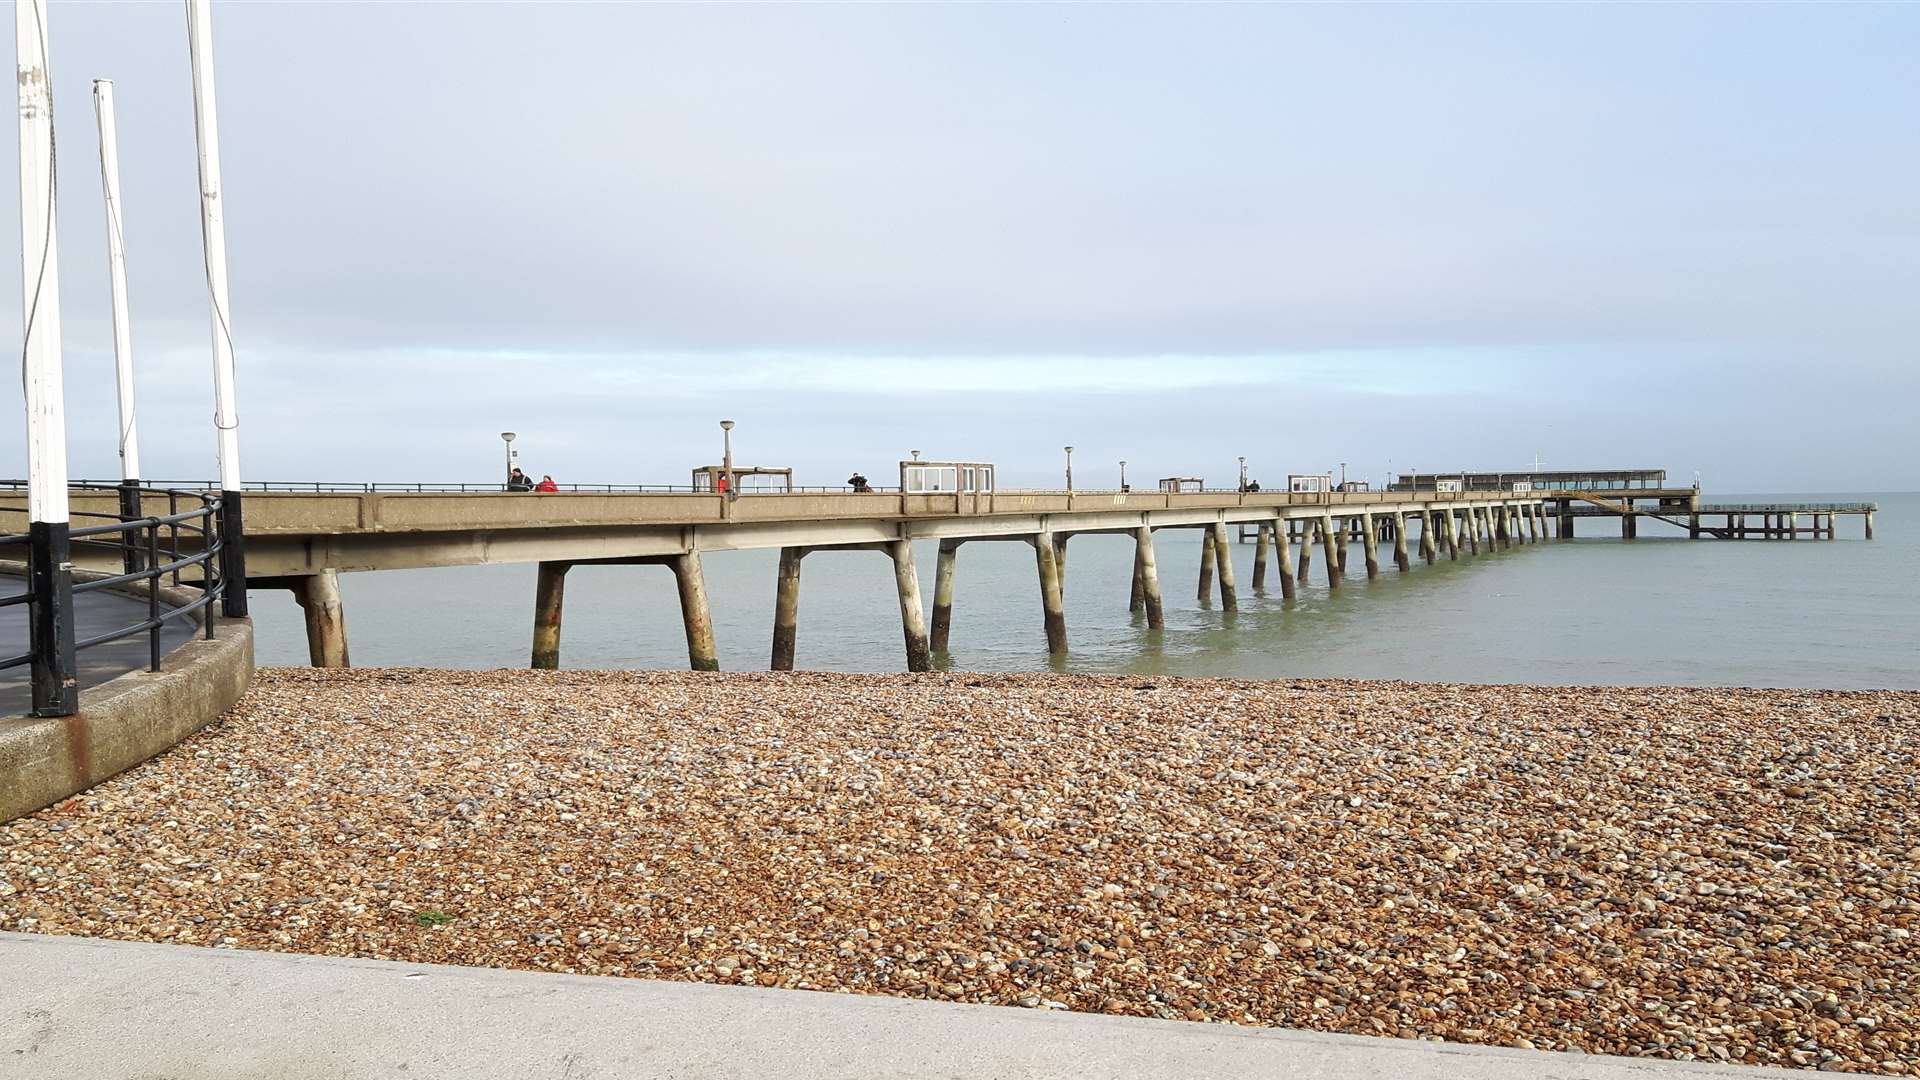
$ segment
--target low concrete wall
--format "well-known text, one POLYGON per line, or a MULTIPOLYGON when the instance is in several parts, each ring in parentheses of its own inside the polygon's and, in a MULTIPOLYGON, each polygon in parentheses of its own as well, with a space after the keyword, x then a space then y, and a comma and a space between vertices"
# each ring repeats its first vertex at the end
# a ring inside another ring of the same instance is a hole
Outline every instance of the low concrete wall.
MULTIPOLYGON (((0 717, 0 822, 19 817, 64 799, 167 750, 224 713, 247 690, 253 671, 253 629, 249 619, 220 619, 215 640, 196 637, 165 655, 160 672, 135 671, 81 692, 79 713, 66 718, 0 717)), ((199 598, 198 590, 162 588, 162 602, 179 608, 199 598)), ((0 561, 0 572, 25 573, 23 564, 0 561)), ((76 570, 79 580, 97 580, 102 574, 76 570)), ((120 590, 145 598, 143 587, 120 590)))

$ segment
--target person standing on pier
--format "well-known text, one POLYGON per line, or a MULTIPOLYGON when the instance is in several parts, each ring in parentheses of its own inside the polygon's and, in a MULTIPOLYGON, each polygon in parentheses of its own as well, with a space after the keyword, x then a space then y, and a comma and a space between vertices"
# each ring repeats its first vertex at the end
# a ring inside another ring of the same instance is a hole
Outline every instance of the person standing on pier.
POLYGON ((535 483, 516 465, 510 473, 506 490, 513 492, 524 492, 533 490, 535 483))
POLYGON ((559 491, 557 484, 550 475, 543 475, 542 480, 532 489, 536 492, 549 493, 559 491))

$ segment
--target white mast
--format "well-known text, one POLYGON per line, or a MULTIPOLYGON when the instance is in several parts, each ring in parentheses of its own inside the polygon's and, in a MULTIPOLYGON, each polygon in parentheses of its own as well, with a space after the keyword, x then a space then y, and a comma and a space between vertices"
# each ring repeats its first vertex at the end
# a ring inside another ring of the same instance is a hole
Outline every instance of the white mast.
POLYGON ((58 270, 54 204, 54 148, 44 0, 15 0, 18 77, 20 188, 23 254, 24 346, 24 379, 28 441, 29 521, 65 525, 69 519, 58 270))
POLYGON ((241 480, 234 384, 234 363, 215 100, 209 0, 186 0, 199 167, 205 269, 212 308, 212 324, 216 418, 221 485, 224 492, 240 492, 241 480))
POLYGON ((15 0, 21 217, 23 253, 23 384, 27 415, 29 521, 31 708, 35 716, 69 716, 77 711, 68 481, 65 435, 55 207, 56 168, 45 0, 15 0))
POLYGON ((234 364, 216 114, 209 0, 186 0, 199 170, 205 270, 212 311, 215 406, 221 486, 221 547, 222 613, 240 619, 248 615, 242 508, 242 488, 234 382, 234 364))
POLYGON ((139 457, 132 349, 126 285, 124 239, 112 80, 96 79, 93 84, 95 109, 98 127, 101 174, 105 201, 119 423, 119 450, 123 480, 135 480, 142 476, 139 457))

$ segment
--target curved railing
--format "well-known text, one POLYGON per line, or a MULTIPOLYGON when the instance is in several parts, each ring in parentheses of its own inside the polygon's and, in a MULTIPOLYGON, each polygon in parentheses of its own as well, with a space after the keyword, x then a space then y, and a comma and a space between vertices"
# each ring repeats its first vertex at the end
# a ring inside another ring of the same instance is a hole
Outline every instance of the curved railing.
MULTIPOLYGON (((149 646, 149 671, 160 671, 162 630, 169 621, 190 620, 221 597, 225 583, 220 574, 220 497, 218 492, 78 482, 72 488, 115 492, 121 496, 122 513, 74 511, 68 540, 75 551, 93 551, 117 557, 122 571, 73 583, 74 595, 145 582, 146 618, 74 642, 77 651, 147 633, 149 646), (179 607, 161 604, 161 590, 170 582, 174 586, 198 587, 202 595, 179 607), (166 514, 126 513, 132 506, 156 510, 163 499, 167 509, 166 514)), ((0 609, 24 605, 32 612, 38 602, 31 587, 25 592, 0 595, 0 609)), ((29 583, 33 577, 28 533, 0 535, 0 549, 29 548, 29 583)), ((36 656, 32 653, 0 657, 0 671, 33 663, 36 656)), ((0 520, 17 515, 24 519, 25 506, 0 505, 0 520)), ((207 639, 215 635, 211 615, 202 619, 207 639)))

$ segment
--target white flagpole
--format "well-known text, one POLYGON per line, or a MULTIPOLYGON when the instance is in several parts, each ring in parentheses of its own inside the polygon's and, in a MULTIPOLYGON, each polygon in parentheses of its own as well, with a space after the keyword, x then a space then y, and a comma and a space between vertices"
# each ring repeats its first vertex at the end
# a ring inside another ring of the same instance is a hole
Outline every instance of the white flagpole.
POLYGON ((119 424, 119 453, 122 463, 121 478, 132 483, 141 477, 131 337, 126 281, 123 218, 117 150, 117 137, 112 80, 96 79, 93 85, 98 132, 101 175, 105 202, 119 424))
POLYGON ((68 479, 65 438, 57 247, 55 232, 55 150, 44 0, 15 0, 18 79, 20 188, 23 256, 23 380, 27 415, 31 602, 32 706, 36 716, 72 715, 77 709, 72 611, 68 479))
POLYGON ((209 0, 186 0, 199 170, 205 270, 211 304, 216 418, 222 498, 222 542, 223 612, 230 617, 245 617, 247 608, 241 511, 241 478, 234 383, 234 362, 216 112, 209 0))

